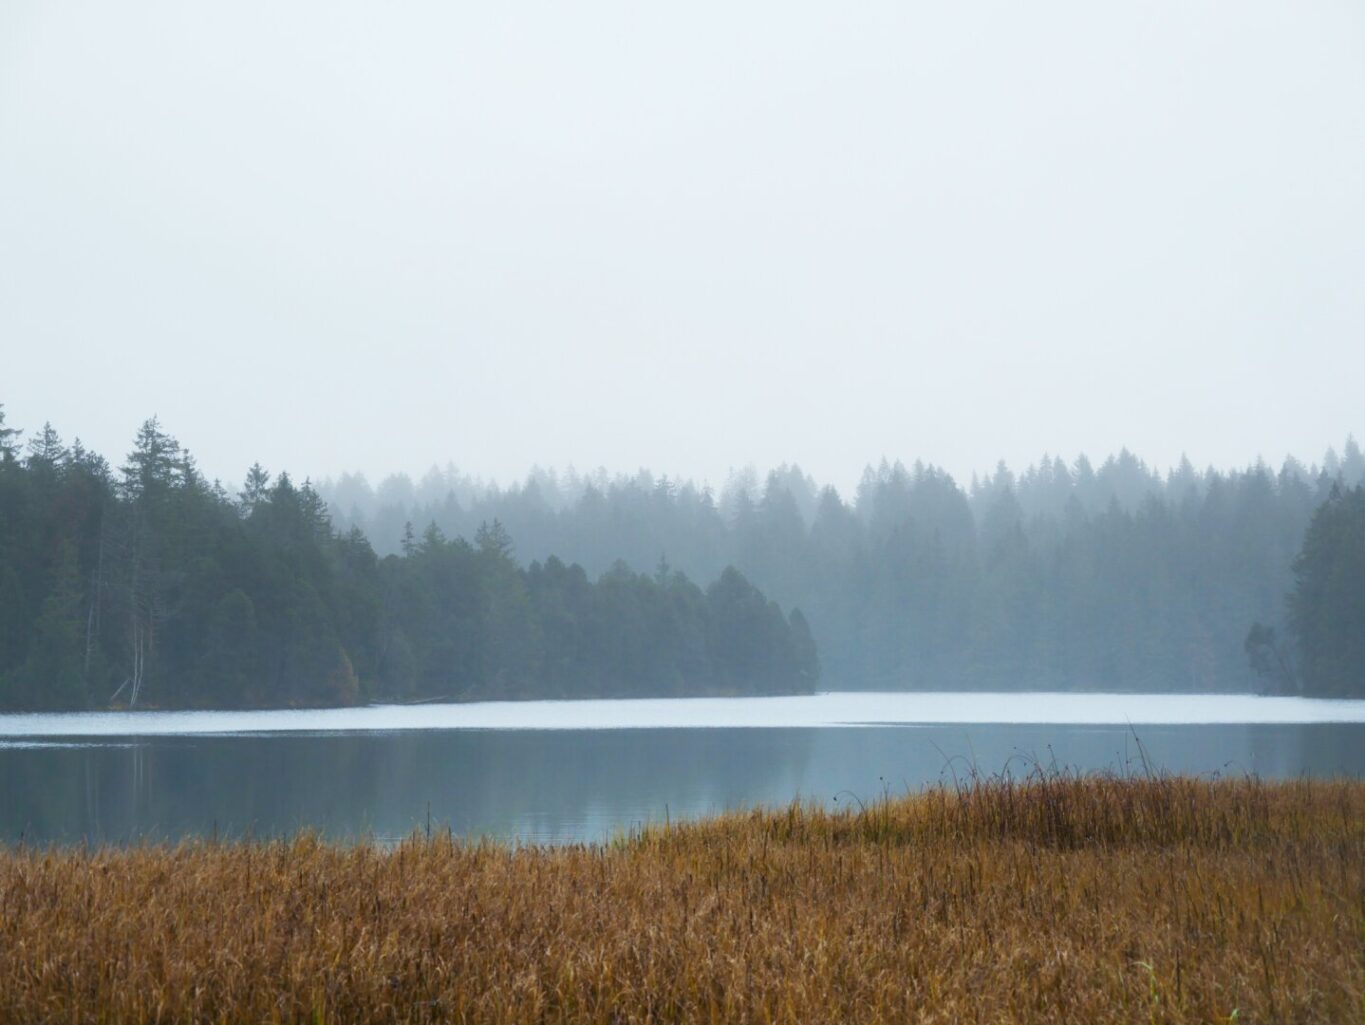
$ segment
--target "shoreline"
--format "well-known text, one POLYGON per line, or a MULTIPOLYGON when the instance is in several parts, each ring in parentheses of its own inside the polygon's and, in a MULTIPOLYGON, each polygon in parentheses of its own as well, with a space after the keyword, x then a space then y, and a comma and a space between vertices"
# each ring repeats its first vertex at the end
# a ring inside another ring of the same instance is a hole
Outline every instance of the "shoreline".
POLYGON ((1087 692, 824 691, 811 694, 725 697, 540 699, 244 710, 158 710, 0 714, 0 740, 36 737, 95 737, 320 732, 394 732, 451 729, 564 730, 675 728, 850 728, 872 726, 993 725, 1078 725, 1143 727, 1189 725, 1257 725, 1365 722, 1365 700, 1240 694, 1087 692))

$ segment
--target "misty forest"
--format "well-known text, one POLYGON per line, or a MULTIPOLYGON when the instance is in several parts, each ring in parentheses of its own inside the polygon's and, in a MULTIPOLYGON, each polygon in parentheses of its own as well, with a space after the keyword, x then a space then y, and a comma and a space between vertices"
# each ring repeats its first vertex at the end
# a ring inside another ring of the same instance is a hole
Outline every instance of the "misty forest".
POLYGON ((17 431, 0 426, 0 707, 31 709, 103 707, 254 707, 443 699, 809 692, 819 673, 813 642, 800 611, 785 615, 733 569, 725 568, 705 590, 662 563, 641 575, 618 563, 592 581, 581 567, 552 558, 518 567, 511 537, 496 520, 479 526, 468 539, 448 537, 434 524, 402 540, 401 553, 379 558, 358 528, 336 532, 318 491, 253 466, 236 498, 201 477, 192 458, 152 419, 142 426, 125 464, 118 472, 77 442, 67 448, 49 425, 20 452, 17 431))
POLYGON ((202 477, 192 457, 153 419, 144 423, 120 469, 46 425, 28 438, 0 418, 0 706, 15 709, 302 706, 444 699, 793 693, 824 689, 1042 689, 1238 691, 1365 696, 1365 458, 1353 440, 1315 466, 1198 471, 1187 462, 1163 477, 1126 451, 1099 464, 1049 458, 1017 475, 1004 466, 964 488, 932 465, 869 467, 850 502, 793 467, 735 474, 721 493, 642 472, 630 477, 534 471, 521 486, 499 489, 450 470, 433 470, 418 484, 393 476, 374 489, 356 474, 316 486, 252 466, 238 494, 202 477))
POLYGON ((628 478, 535 471, 519 486, 501 490, 448 469, 432 469, 419 483, 395 475, 373 488, 358 474, 323 483, 319 489, 338 523, 360 528, 381 553, 398 549, 406 523, 434 523, 449 535, 468 535, 488 519, 506 524, 527 558, 553 554, 600 574, 619 560, 645 567, 661 557, 702 579, 731 564, 778 603, 804 610, 818 645, 825 687, 836 689, 1250 691, 1336 695, 1365 693, 1365 456, 1352 438, 1339 454, 1330 450, 1317 466, 1290 459, 1277 471, 1260 464, 1241 471, 1197 470, 1187 461, 1163 477, 1126 450, 1100 464, 1046 457, 1017 475, 1004 465, 964 488, 935 466, 882 463, 866 470, 850 502, 793 466, 774 470, 761 482, 751 470, 734 474, 720 494, 642 471, 628 478))

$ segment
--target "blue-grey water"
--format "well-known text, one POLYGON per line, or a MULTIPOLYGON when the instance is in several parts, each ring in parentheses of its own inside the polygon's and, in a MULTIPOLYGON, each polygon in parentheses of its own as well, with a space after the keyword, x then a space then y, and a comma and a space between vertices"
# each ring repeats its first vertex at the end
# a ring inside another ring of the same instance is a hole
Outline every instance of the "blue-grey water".
POLYGON ((121 843, 200 836, 275 837, 313 828, 332 838, 388 840, 428 828, 528 842, 596 841, 640 824, 802 799, 830 804, 916 790, 938 782, 1009 770, 1020 776, 1036 764, 1080 771, 1165 772, 1281 778, 1365 775, 1365 703, 1239 696, 1093 695, 831 694, 803 698, 501 703, 292 712, 103 714, 63 716, 0 716, 0 843, 121 843))

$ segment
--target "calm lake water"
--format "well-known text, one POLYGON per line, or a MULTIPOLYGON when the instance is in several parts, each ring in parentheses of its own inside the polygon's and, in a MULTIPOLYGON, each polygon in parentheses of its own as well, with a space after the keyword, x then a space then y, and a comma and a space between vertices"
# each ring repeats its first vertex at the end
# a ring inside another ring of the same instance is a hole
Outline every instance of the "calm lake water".
POLYGON ((335 839, 392 839, 427 827, 525 842, 597 841, 640 824, 802 799, 830 804, 916 790, 972 771, 1025 773, 1036 762, 1084 771, 1143 772, 1143 760, 1164 771, 1206 775, 1365 776, 1365 703, 1242 696, 1030 694, 839 694, 786 698, 493 703, 245 713, 120 713, 0 716, 0 842, 123 842, 211 835, 273 837, 312 827, 335 839))

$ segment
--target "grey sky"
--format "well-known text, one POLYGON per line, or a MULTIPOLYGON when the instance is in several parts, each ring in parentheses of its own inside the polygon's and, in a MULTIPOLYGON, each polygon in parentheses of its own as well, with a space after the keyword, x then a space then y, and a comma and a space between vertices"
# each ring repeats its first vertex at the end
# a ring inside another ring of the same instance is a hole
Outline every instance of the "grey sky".
POLYGON ((1365 426, 1365 8, 1357 2, 981 3, 415 3, 4 0, 0 5, 0 396, 12 423, 32 429, 46 418, 117 460, 142 418, 155 412, 213 474, 236 480, 252 459, 314 477, 349 469, 419 472, 435 461, 508 480, 533 465, 653 469, 720 480, 731 465, 794 462, 844 488, 880 456, 937 461, 958 475, 1052 453, 1102 455, 1125 444, 1155 463, 1240 464, 1293 451, 1311 458, 1365 426))

